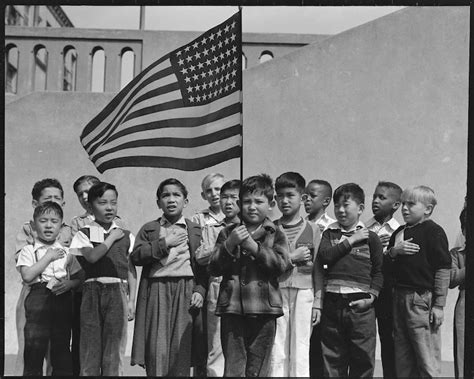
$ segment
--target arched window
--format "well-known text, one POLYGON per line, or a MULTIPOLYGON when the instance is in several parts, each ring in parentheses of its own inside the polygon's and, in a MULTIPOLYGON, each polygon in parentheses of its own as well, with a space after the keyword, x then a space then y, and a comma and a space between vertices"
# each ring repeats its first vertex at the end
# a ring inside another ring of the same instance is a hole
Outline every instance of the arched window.
POLYGON ((63 51, 63 91, 76 91, 76 81, 77 59, 77 53, 74 47, 70 46, 66 46, 63 51))
POLYGON ((92 52, 92 65, 91 88, 91 92, 104 92, 105 82, 105 53, 102 47, 96 47, 92 52))
POLYGON ((120 90, 124 87, 133 79, 134 75, 135 53, 129 48, 123 48, 121 55, 121 61, 120 90))
POLYGON ((18 68, 18 48, 13 44, 7 46, 5 52, 5 92, 10 93, 17 94, 18 68))
POLYGON ((274 58, 273 53, 267 50, 266 50, 262 52, 260 56, 259 61, 261 63, 268 61, 274 58))
POLYGON ((242 70, 245 70, 247 67, 247 56, 246 58, 245 53, 242 52, 242 70))
POLYGON ((46 48, 41 45, 37 45, 34 50, 34 63, 35 61, 34 70, 34 91, 42 91, 46 90, 47 68, 48 64, 47 59, 48 61, 48 54, 46 48))

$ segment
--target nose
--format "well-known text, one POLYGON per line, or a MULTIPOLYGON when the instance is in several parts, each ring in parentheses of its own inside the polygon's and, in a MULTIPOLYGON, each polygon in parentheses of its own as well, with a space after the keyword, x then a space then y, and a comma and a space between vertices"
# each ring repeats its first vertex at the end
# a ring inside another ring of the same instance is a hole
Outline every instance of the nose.
POLYGON ((87 201, 88 197, 88 194, 84 192, 82 195, 82 199, 85 201, 87 201))

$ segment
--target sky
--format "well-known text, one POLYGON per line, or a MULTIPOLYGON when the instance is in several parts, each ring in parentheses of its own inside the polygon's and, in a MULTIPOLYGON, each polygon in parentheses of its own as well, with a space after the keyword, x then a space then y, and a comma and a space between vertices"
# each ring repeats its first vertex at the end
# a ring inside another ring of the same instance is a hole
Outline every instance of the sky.
MULTIPOLYGON (((392 6, 334 6, 330 7, 304 6, 244 6, 242 12, 243 32, 293 33, 306 34, 336 34, 403 8, 392 6)), ((145 30, 174 30, 205 31, 228 18, 238 10, 238 6, 145 6, 145 30)), ((140 6, 61 6, 76 28, 134 29, 139 29, 140 6)))

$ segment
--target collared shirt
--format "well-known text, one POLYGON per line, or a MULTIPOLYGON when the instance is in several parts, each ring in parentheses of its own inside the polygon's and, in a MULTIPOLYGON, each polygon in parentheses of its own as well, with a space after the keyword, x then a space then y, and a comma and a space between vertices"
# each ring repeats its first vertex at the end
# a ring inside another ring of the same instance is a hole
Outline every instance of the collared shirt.
POLYGON ((202 233, 201 241, 200 245, 196 251, 196 259, 197 263, 204 266, 208 264, 216 243, 218 236, 220 232, 226 225, 225 221, 221 221, 220 223, 204 225, 201 229, 202 233))
POLYGON ((52 248, 64 250, 66 254, 62 258, 51 261, 41 274, 41 275, 32 281, 29 285, 40 282, 48 282, 54 278, 58 279, 65 278, 80 271, 81 268, 75 257, 71 255, 69 250, 67 247, 63 247, 57 240, 51 245, 47 245, 37 240, 36 239, 34 245, 27 245, 22 248, 19 254, 16 266, 19 270, 23 266, 31 267, 43 258, 49 248, 52 248))
MULTIPOLYGON (((392 217, 392 218, 382 224, 380 224, 373 216, 371 219, 367 221, 366 225, 369 230, 375 232, 379 237, 383 235, 387 235, 391 236, 393 233, 400 225, 396 219, 392 217)), ((387 247, 386 245, 383 249, 384 254, 386 251, 387 247)))
MULTIPOLYGON (((159 260, 160 261, 153 264, 150 271, 149 277, 192 277, 193 273, 191 265, 188 240, 180 245, 168 248, 168 255, 159 260)), ((160 228, 160 238, 165 238, 172 233, 178 230, 185 230, 187 234, 187 225, 184 217, 182 216, 179 220, 174 223, 168 221, 165 216, 159 218, 160 228)))
MULTIPOLYGON (((326 228, 331 229, 335 229, 340 230, 343 234, 338 242, 340 243, 349 238, 348 234, 352 234, 361 228, 365 227, 364 223, 359 220, 357 224, 351 229, 347 230, 337 222, 337 221, 331 224, 326 228)), ((344 294, 364 292, 363 290, 357 287, 350 287, 344 286, 327 284, 326 289, 327 293, 328 292, 344 294)))
POLYGON ((306 219, 310 222, 315 223, 320 229, 321 233, 328 228, 328 226, 336 222, 336 220, 328 216, 327 212, 326 212, 322 214, 317 220, 311 221, 307 215, 306 219))
MULTIPOLYGON (((87 248, 94 248, 93 243, 103 243, 105 239, 104 234, 108 234, 113 228, 120 228, 113 220, 110 226, 107 230, 101 225, 94 221, 92 221, 89 225, 85 225, 84 228, 88 228, 90 231, 90 237, 87 237, 82 231, 78 231, 73 238, 70 248, 72 254, 82 256, 82 249, 87 248)), ((132 253, 135 239, 134 235, 131 232, 129 235, 130 243, 130 247, 128 253, 132 253)))
POLYGON ((217 214, 217 213, 213 212, 209 207, 198 212, 196 212, 196 214, 192 216, 191 221, 192 221, 198 224, 202 227, 206 225, 220 224, 223 221, 225 217, 223 213, 221 212, 217 214))
MULTIPOLYGON (((87 212, 81 215, 77 216, 75 216, 71 221, 72 236, 73 235, 75 235, 78 231, 86 226, 91 224, 95 219, 94 215, 91 214, 87 212)), ((118 216, 116 216, 114 220, 113 220, 119 228, 123 229, 127 229, 126 225, 122 219, 118 216)))

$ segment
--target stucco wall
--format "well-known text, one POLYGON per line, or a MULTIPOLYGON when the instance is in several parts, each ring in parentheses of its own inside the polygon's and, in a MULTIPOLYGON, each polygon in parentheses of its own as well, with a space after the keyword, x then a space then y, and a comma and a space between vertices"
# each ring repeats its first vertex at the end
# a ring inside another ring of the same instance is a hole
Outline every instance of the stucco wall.
MULTIPOLYGON (((395 181, 403 187, 413 184, 427 184, 435 190, 439 203, 432 217, 444 227, 452 244, 458 231, 458 217, 466 190, 469 18, 469 7, 434 7, 405 9, 245 71, 244 80, 244 176, 267 171, 273 178, 287 170, 299 170, 308 180, 317 177, 329 180, 334 186, 354 180, 365 189, 368 205, 377 180, 395 181)), ((5 319, 6 353, 16 353, 16 337, 14 323, 14 307, 19 291, 19 278, 13 267, 14 237, 22 223, 32 217, 31 188, 36 180, 46 177, 56 177, 65 185, 66 221, 82 211, 72 190, 72 182, 81 175, 96 172, 79 143, 78 138, 82 128, 112 98, 113 94, 67 93, 35 93, 6 105, 5 152, 5 237, 6 296, 5 319)), ((190 204, 186 210, 186 216, 205 205, 199 196, 201 178, 208 172, 221 171, 231 179, 239 176, 239 161, 233 160, 204 171, 189 173, 163 169, 139 168, 114 169, 104 174, 101 179, 115 183, 119 191, 119 214, 127 221, 134 233, 145 222, 157 216, 154 193, 159 182, 170 175, 182 180, 190 191, 190 204)), ((451 290, 443 334, 443 360, 452 360, 452 313, 456 293, 451 290)), ((371 215, 369 205, 361 220, 367 220, 371 215)))

